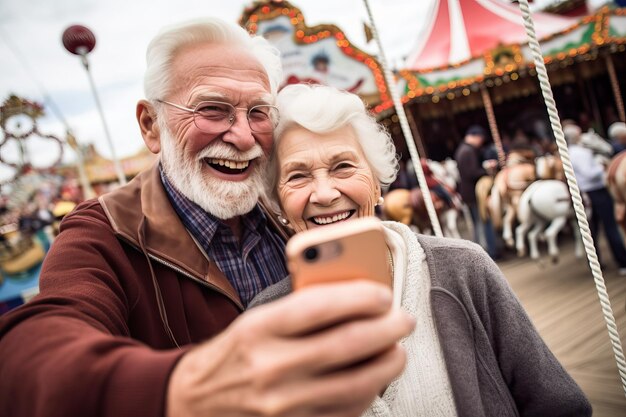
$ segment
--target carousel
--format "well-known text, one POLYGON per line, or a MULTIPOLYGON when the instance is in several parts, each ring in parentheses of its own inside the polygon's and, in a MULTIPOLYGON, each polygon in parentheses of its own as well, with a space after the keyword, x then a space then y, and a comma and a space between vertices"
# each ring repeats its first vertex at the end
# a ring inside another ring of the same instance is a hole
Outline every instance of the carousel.
MULTIPOLYGON (((40 131, 38 120, 45 115, 43 105, 11 94, 0 107, 0 127, 3 136, 0 145, 0 164, 5 172, 11 173, 0 184, 1 197, 0 231, 0 312, 23 303, 38 292, 38 276, 45 255, 58 232, 59 225, 64 216, 71 212, 77 204, 85 199, 95 197, 108 191, 119 184, 114 162, 99 155, 93 145, 79 145, 73 135, 68 133, 65 139, 40 131), (63 163, 63 156, 67 146, 75 152, 77 163, 63 163), (48 156, 41 160, 41 154, 48 156)), ((121 160, 126 178, 131 178, 154 163, 155 156, 146 150, 121 160)))
MULTIPOLYGON (((556 227, 547 234, 549 254, 554 263, 543 263, 532 241, 530 252, 539 262, 530 262, 523 257, 500 261, 499 265, 555 351, 591 398, 596 415, 621 416, 626 408, 626 365, 617 328, 626 325, 623 303, 626 285, 610 272, 606 274, 611 287, 607 289, 589 233, 589 228, 569 159, 559 117, 588 120, 587 133, 606 144, 606 140, 592 135, 604 134, 611 123, 624 119, 623 93, 625 80, 617 75, 625 72, 626 17, 624 9, 605 7, 591 14, 584 1, 570 0, 548 9, 548 13, 529 13, 527 0, 520 1, 519 6, 493 0, 435 0, 427 19, 428 24, 403 68, 394 70, 395 79, 386 75, 389 71, 381 45, 377 57, 366 54, 348 40, 339 28, 332 25, 306 26, 302 12, 287 1, 256 1, 244 11, 240 23, 252 33, 262 34, 282 52, 287 75, 285 82, 318 82, 355 92, 361 96, 394 137, 397 148, 405 158, 408 152, 414 160, 424 157, 441 160, 451 155, 469 124, 481 123, 491 131, 501 168, 508 162, 501 135, 521 127, 524 134, 531 132, 561 153, 550 160, 563 161, 559 172, 545 160, 543 173, 560 177, 549 183, 548 195, 557 200, 543 204, 562 211, 554 223, 562 226, 571 221, 573 230, 581 232, 581 238, 565 243, 558 241, 556 227), (379 85, 379 95, 365 94, 353 83, 335 84, 333 78, 316 76, 316 55, 322 57, 324 71, 329 62, 367 63, 370 77, 379 85), (609 301, 609 293, 620 305, 614 316, 609 301), (582 258, 583 245, 587 255, 588 269, 582 258), (615 363, 623 386, 616 380, 615 363), (606 339, 605 323, 609 331, 610 344, 606 339), (603 314, 596 303, 599 296, 603 314), (530 108, 532 112, 517 118, 530 108)), ((425 171, 454 178, 455 169, 417 164, 415 171, 419 183, 426 182, 425 171)), ((527 230, 547 227, 545 216, 528 216, 523 225, 527 230)), ((435 234, 442 235, 434 225, 439 223, 436 211, 424 210, 417 217, 422 220, 429 216, 435 234)), ((415 224, 414 213, 404 212, 405 221, 415 224)), ((372 28, 374 20, 366 0, 372 28)))
MULTIPOLYGON (((415 136, 422 138, 422 154, 438 160, 451 156, 469 125, 479 123, 489 128, 495 144, 501 150, 501 135, 506 142, 513 139, 518 132, 542 142, 555 142, 546 117, 531 49, 528 45, 519 7, 492 0, 461 0, 452 2, 434 1, 427 20, 429 24, 407 58, 405 67, 397 72, 398 83, 407 112, 413 115, 415 136)), ((560 6, 568 16, 537 12, 532 14, 539 43, 562 119, 580 120, 584 130, 591 129, 604 136, 610 124, 624 118, 623 92, 626 85, 623 78, 616 75, 626 71, 626 9, 603 7, 593 14, 579 15, 587 10, 581 2, 569 2, 560 6)), ((393 116, 383 118, 383 123, 391 125, 397 122, 393 116)))
POLYGON ((36 286, 38 272, 54 234, 54 228, 65 214, 74 207, 72 202, 56 206, 52 205, 61 201, 52 201, 52 196, 59 194, 64 179, 55 172, 55 167, 61 163, 63 152, 63 143, 57 136, 39 131, 38 119, 44 115, 44 109, 41 104, 12 95, 5 100, 0 108, 0 126, 3 136, 0 145, 0 163, 7 172, 13 173, 1 183, 2 208, 0 234, 0 275, 3 281, 0 285, 0 303, 19 303, 32 295, 36 286), (52 157, 45 161, 35 160, 31 155, 35 147, 45 148, 52 157))

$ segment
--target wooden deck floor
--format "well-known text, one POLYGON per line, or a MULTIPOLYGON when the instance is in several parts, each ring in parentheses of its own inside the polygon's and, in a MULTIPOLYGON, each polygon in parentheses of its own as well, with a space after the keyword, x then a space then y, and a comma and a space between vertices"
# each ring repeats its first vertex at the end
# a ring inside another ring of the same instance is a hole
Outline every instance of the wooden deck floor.
MULTIPOLYGON (((557 265, 547 264, 541 267, 527 259, 510 258, 498 263, 516 293, 545 341, 560 361, 585 392, 592 404, 595 417, 626 417, 626 397, 622 387, 592 275, 585 259, 578 260, 574 257, 572 244, 565 243, 560 261, 557 265)), ((626 349, 626 277, 619 276, 604 242, 600 243, 607 267, 604 275, 622 344, 626 349)))

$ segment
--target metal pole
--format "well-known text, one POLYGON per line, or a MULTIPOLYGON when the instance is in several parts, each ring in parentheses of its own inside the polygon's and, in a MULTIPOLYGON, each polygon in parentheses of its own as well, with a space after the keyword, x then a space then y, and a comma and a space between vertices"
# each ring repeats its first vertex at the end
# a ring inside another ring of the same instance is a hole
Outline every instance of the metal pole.
POLYGON ((615 69, 613 61, 610 55, 607 55, 605 58, 613 92, 615 99, 620 120, 623 122, 626 122, 626 114, 623 100, 622 100, 620 88, 615 69))
POLYGON ((418 129, 416 121, 412 115, 410 110, 407 114, 407 120, 416 139, 415 141, 418 148, 419 155, 423 155, 424 158, 428 158, 428 156, 422 139, 418 129))
POLYGON ((108 128, 100 102, 98 94, 89 68, 89 65, 86 53, 80 54, 82 64, 86 70, 91 88, 93 93, 97 108, 99 112, 107 141, 109 146, 114 166, 118 179, 120 185, 123 185, 127 183, 125 174, 124 173, 120 162, 116 155, 112 140, 108 128))
POLYGON ((493 107, 488 91, 484 84, 481 84, 480 88, 486 112, 488 119, 489 125, 494 142, 495 143, 498 156, 498 163, 501 168, 505 166, 506 161, 506 157, 501 141, 493 107))
POLYGON ((388 90, 392 98, 396 112, 398 116, 407 147, 409 151, 418 182, 435 235, 439 237, 443 237, 442 231, 420 162, 420 157, 415 145, 411 130, 408 124, 406 115, 395 86, 393 75, 389 69, 373 16, 369 4, 368 0, 364 0, 365 5, 367 10, 374 39, 376 40, 380 55, 380 62, 382 67, 388 90))

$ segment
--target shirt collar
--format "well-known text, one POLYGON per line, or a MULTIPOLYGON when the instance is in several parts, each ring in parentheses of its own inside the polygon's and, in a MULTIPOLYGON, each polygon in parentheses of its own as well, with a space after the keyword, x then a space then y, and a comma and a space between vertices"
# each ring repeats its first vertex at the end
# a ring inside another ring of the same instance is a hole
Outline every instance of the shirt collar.
MULTIPOLYGON (((218 231, 226 230, 230 231, 230 227, 194 202, 189 199, 172 184, 168 178, 161 164, 159 164, 159 168, 160 176, 169 199, 186 228, 191 232, 194 237, 209 242, 213 239, 218 231), (199 231, 199 224, 203 225, 199 231), (198 236, 201 232, 202 236, 198 236)), ((242 216, 242 224, 244 232, 244 239, 247 234, 252 233, 266 226, 267 222, 267 218, 263 211, 257 203, 251 211, 242 216)))

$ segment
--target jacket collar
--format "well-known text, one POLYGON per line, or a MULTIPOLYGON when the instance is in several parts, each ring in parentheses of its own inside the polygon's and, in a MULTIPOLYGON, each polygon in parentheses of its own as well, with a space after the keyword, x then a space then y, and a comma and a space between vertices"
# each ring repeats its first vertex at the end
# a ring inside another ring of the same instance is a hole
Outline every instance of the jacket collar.
MULTIPOLYGON (((128 184, 100 197, 99 201, 103 208, 116 235, 138 248, 140 247, 138 232, 142 220, 145 216, 145 239, 144 246, 148 253, 162 262, 179 269, 189 276, 213 286, 241 306, 242 304, 236 291, 215 264, 209 260, 185 228, 171 204, 161 181, 157 162, 150 169, 139 174, 128 184)), ((261 204, 267 215, 269 224, 283 239, 287 239, 287 233, 266 209, 265 205, 261 204)))

